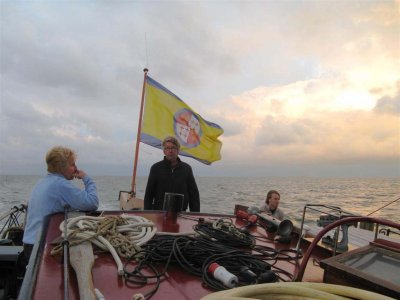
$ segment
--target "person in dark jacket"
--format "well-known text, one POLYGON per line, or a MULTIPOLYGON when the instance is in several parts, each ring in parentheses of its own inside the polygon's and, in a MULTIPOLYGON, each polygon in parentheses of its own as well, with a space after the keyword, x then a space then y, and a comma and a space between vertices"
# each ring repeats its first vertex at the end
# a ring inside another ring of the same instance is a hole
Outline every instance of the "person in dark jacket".
POLYGON ((151 167, 145 192, 144 203, 144 210, 162 210, 163 208, 164 197, 165 193, 176 193, 185 195, 182 209, 184 212, 189 207, 190 211, 195 212, 200 212, 200 198, 198 189, 191 166, 184 162, 182 162, 178 156, 180 148, 180 142, 174 137, 169 136, 164 139, 162 144, 164 155, 165 155, 163 160, 156 163, 151 167))

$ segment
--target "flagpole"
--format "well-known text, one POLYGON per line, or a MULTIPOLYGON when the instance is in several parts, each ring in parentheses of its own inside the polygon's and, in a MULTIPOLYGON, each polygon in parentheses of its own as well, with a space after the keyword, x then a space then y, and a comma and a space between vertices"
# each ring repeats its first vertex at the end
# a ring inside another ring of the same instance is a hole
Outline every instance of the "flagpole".
POLYGON ((133 173, 131 187, 131 192, 133 197, 137 196, 136 195, 136 183, 135 183, 137 171, 137 165, 139 149, 140 141, 141 130, 142 124, 142 120, 144 105, 145 88, 146 84, 146 80, 148 69, 146 68, 142 71, 144 71, 144 76, 142 92, 141 102, 139 119, 138 126, 137 135, 136 146, 134 162, 133 173))

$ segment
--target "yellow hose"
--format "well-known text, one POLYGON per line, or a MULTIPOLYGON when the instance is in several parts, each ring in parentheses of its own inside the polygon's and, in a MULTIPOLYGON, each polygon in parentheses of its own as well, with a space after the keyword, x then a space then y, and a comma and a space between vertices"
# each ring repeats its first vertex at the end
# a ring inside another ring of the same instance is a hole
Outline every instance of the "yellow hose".
POLYGON ((341 300, 348 299, 371 300, 384 300, 395 299, 383 295, 368 291, 345 286, 330 284, 303 282, 282 282, 278 283, 270 283, 245 286, 213 293, 201 298, 201 300, 252 300, 257 299, 262 300, 266 299, 270 300, 300 299, 341 300))

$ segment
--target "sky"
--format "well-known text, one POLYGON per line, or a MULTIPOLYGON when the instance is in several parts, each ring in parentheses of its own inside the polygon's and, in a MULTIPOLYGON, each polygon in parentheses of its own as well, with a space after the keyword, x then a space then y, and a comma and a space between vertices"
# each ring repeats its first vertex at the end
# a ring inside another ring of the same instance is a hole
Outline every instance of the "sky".
MULTIPOLYGON (((400 1, 273 1, 16 1, 0 0, 0 101, 0 174, 46 174, 45 154, 52 146, 61 145, 75 149, 78 155, 77 166, 92 175, 132 176, 144 69, 149 68, 149 75, 177 95, 205 119, 223 127, 221 160, 207 166, 188 157, 181 158, 192 166, 195 176, 400 177, 400 1)), ((162 151, 140 143, 139 152, 138 176, 147 176, 151 165, 162 159, 162 151)))

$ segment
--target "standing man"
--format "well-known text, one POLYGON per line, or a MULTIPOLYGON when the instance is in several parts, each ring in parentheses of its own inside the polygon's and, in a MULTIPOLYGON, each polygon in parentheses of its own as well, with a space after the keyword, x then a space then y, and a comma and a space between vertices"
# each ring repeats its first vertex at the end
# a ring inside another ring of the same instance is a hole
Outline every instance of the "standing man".
POLYGON ((64 212, 66 205, 73 209, 86 211, 97 210, 99 203, 96 186, 94 182, 83 170, 79 170, 76 165, 76 155, 73 150, 63 147, 58 146, 53 148, 47 153, 46 158, 47 168, 48 174, 35 185, 28 203, 27 219, 23 238, 25 258, 29 258, 38 233, 42 226, 44 218, 49 215, 59 212, 64 212), (84 189, 77 188, 72 182, 73 178, 81 179, 85 185, 84 189))
POLYGON ((178 193, 184 195, 184 201, 182 209, 184 211, 189 207, 190 211, 195 212, 200 212, 200 198, 198 189, 191 166, 184 162, 182 162, 178 156, 180 149, 180 144, 176 138, 169 136, 164 139, 162 143, 164 155, 165 155, 163 160, 156 163, 151 167, 144 198, 144 210, 162 210, 163 208, 164 197, 165 193, 178 193))
POLYGON ((264 204, 260 207, 260 211, 265 212, 268 214, 281 221, 285 218, 285 215, 283 211, 279 208, 280 196, 279 192, 275 190, 270 190, 267 194, 267 196, 264 204))

